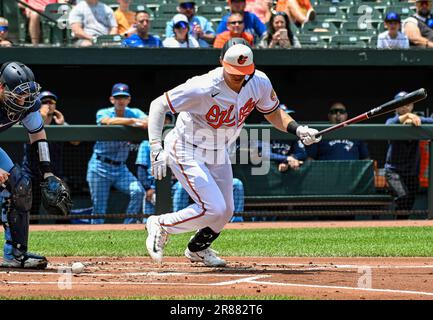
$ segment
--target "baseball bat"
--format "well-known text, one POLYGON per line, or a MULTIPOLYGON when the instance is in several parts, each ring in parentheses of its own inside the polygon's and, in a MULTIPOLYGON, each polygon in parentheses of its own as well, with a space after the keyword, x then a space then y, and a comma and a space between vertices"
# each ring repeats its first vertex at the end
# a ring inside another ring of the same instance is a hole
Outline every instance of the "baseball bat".
POLYGON ((318 137, 328 133, 347 126, 351 124, 359 122, 364 120, 369 119, 391 112, 402 106, 420 101, 427 97, 427 92, 423 87, 417 90, 409 93, 404 96, 387 102, 364 113, 340 123, 320 131, 314 136, 318 137))

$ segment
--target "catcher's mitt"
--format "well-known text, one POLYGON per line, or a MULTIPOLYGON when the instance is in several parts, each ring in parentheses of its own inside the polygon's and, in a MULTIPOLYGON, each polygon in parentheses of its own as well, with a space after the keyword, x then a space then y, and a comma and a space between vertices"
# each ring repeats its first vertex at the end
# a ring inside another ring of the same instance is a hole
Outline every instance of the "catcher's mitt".
POLYGON ((65 183, 59 178, 55 176, 48 176, 41 184, 41 188, 42 204, 49 214, 68 215, 72 207, 72 202, 70 197, 70 193, 69 189, 65 183))

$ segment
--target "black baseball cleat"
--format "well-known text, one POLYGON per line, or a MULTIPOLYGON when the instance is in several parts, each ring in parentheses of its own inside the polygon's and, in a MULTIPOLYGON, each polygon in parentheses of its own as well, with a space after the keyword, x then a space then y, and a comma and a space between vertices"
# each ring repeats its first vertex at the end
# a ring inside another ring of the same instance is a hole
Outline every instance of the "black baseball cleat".
POLYGON ((32 269, 36 269, 40 270, 46 268, 48 264, 48 260, 44 257, 39 255, 27 252, 18 257, 13 256, 12 258, 4 257, 0 267, 5 268, 11 268, 32 269))

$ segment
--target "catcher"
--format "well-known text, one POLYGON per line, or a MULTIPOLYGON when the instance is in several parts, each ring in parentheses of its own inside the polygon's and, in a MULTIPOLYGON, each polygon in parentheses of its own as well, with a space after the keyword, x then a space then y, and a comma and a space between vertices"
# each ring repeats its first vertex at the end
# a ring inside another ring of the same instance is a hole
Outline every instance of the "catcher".
MULTIPOLYGON (((38 98, 40 86, 35 80, 33 72, 25 65, 19 62, 7 62, 0 67, 0 131, 6 130, 18 122, 22 123, 28 132, 31 145, 37 152, 39 159, 39 169, 43 179, 41 185, 42 203, 48 212, 64 215, 68 214, 72 205, 68 188, 62 180, 53 175, 50 163, 50 155, 42 118, 39 112, 40 104, 38 98)), ((3 200, 1 212, 2 221, 5 231, 5 240, 3 260, 0 267, 39 269, 45 269, 48 263, 45 257, 28 252, 29 220, 29 215, 32 204, 32 197, 31 180, 21 169, 18 165, 14 164, 4 150, 0 148, 0 187, 3 200)))

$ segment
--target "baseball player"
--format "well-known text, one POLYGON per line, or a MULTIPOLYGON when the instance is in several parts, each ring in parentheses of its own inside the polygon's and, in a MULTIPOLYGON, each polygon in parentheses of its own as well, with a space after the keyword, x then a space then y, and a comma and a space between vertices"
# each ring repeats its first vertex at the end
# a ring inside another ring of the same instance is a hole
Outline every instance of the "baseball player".
POLYGON ((146 226, 148 233, 146 246, 151 258, 157 262, 162 262, 164 247, 170 235, 198 230, 190 240, 185 251, 185 256, 192 262, 200 262, 211 267, 220 267, 226 264, 210 247, 233 215, 232 169, 227 150, 229 145, 236 140, 244 124, 246 117, 255 109, 264 114, 265 118, 279 130, 297 135, 306 146, 321 141, 314 135, 319 131, 298 124, 288 115, 279 108, 279 101, 268 77, 262 72, 255 69, 252 50, 243 39, 233 38, 226 43, 221 52, 220 61, 223 67, 219 67, 206 74, 192 78, 151 102, 149 118, 149 139, 151 147, 152 173, 156 179, 162 179, 166 174, 167 163, 179 181, 189 194, 195 203, 182 210, 148 218, 146 226), (178 114, 176 125, 165 138, 163 147, 161 138, 165 113, 169 110, 178 114))
MULTIPOLYGON (((129 214, 138 214, 141 210, 143 196, 145 192, 141 184, 128 168, 126 164, 130 149, 130 143, 126 141, 97 141, 94 146, 94 152, 88 164, 87 177, 93 204, 93 214, 105 214, 106 210, 111 186, 130 196, 130 201, 126 213, 129 214)), ((131 96, 128 84, 118 83, 113 86, 110 98, 110 102, 114 105, 112 107, 100 109, 96 115, 96 121, 98 125, 125 125, 143 128, 147 128, 147 116, 144 112, 137 108, 132 108, 128 107, 131 100, 131 96)), ((132 218, 124 218, 124 224, 136 223, 138 219, 132 218)), ((91 220, 91 224, 102 224, 106 221, 100 218, 91 220)))
MULTIPOLYGON (((0 67, 0 130, 4 131, 20 121, 28 131, 31 146, 38 154, 40 172, 44 180, 41 185, 42 197, 42 203, 47 209, 56 208, 60 214, 68 214, 72 205, 68 190, 62 181, 53 175, 50 160, 50 154, 42 117, 39 112, 40 104, 38 98, 40 87, 35 80, 33 72, 25 65, 19 62, 7 62, 0 67)), ((2 221, 5 231, 5 240, 3 260, 0 267, 26 268, 45 269, 48 262, 45 257, 28 252, 29 220, 29 215, 32 204, 32 184, 30 179, 21 169, 18 165, 14 164, 8 155, 0 147, 0 183, 1 195, 4 200, 2 206, 2 221)))

